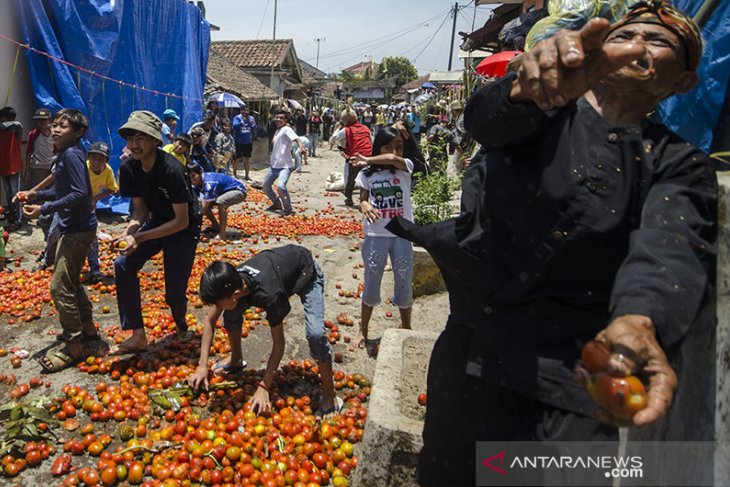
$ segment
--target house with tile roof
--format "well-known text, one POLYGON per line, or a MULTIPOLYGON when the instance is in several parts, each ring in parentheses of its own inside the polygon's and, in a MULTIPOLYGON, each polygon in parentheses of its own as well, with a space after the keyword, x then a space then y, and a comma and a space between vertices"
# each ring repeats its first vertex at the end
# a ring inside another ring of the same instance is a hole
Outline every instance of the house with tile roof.
POLYGON ((263 84, 270 87, 279 97, 294 98, 300 99, 304 96, 303 89, 303 75, 299 60, 296 53, 292 39, 279 39, 275 40, 239 40, 217 41, 211 42, 210 51, 226 58, 237 67, 255 77, 263 84))
POLYGON ((206 75, 206 82, 204 92, 206 97, 212 93, 222 91, 234 94, 246 102, 255 101, 264 101, 277 99, 278 95, 270 88, 262 83, 254 76, 242 70, 226 58, 214 51, 210 51, 206 75))

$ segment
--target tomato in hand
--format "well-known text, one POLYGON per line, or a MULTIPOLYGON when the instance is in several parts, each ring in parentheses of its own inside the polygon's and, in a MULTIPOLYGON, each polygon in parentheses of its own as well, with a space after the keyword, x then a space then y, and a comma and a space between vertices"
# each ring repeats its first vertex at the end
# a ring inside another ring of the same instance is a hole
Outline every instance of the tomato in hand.
POLYGON ((611 354, 609 347, 605 343, 594 340, 590 340, 583 348, 581 354, 583 365, 589 372, 594 373, 605 371, 611 354))
POLYGON ((597 405, 606 410, 612 415, 617 418, 630 421, 635 414, 647 406, 647 396, 645 388, 641 381, 636 376, 616 377, 600 372, 588 381, 588 391, 597 405))

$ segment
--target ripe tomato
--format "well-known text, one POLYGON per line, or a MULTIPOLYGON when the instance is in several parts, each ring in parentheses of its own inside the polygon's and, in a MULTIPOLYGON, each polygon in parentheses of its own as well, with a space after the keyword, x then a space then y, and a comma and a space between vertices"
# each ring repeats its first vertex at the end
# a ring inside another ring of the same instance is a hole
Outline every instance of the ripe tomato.
POLYGON ((647 403, 647 396, 644 386, 638 378, 634 376, 622 377, 614 377, 604 373, 598 373, 595 379, 588 381, 588 390, 593 399, 601 408, 605 409, 618 419, 631 420, 636 413, 646 407, 647 403))
POLYGON ((605 371, 607 365, 611 354, 611 351, 605 343, 594 340, 590 340, 583 348, 581 354, 582 361, 584 366, 589 372, 594 373, 605 371))

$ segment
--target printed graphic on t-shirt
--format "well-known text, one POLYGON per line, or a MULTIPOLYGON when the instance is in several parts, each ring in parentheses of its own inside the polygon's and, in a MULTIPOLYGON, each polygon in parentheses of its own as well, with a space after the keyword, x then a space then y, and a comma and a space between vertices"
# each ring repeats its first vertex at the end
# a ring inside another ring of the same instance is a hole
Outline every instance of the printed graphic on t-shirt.
POLYGON ((380 218, 388 220, 398 216, 403 216, 404 210, 403 190, 400 185, 400 179, 396 177, 392 179, 373 180, 370 187, 371 197, 374 206, 380 214, 380 218))

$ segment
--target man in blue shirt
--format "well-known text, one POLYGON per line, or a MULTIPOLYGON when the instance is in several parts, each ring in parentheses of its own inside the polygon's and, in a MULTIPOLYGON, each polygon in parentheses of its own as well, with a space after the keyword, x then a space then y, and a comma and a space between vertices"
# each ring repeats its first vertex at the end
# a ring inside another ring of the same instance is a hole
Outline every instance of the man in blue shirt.
POLYGON ((236 147, 236 151, 233 163, 233 177, 237 175, 238 160, 242 158, 244 165, 244 180, 249 181, 250 161, 253 145, 253 139, 257 126, 255 119, 249 113, 248 107, 244 105, 240 109, 240 114, 234 117, 232 125, 236 147))
POLYGON ((92 242, 96 237, 97 221, 92 204, 91 189, 85 154, 79 143, 88 126, 88 120, 76 109, 62 109, 55 116, 52 123, 51 136, 56 154, 53 186, 48 189, 18 193, 19 199, 44 201, 43 205, 27 204, 23 207, 24 217, 34 219, 42 215, 58 214, 61 237, 57 245, 55 266, 50 285, 50 293, 58 313, 60 323, 63 331, 59 338, 66 345, 62 348, 48 351, 39 361, 46 372, 56 372, 75 364, 83 355, 83 341, 99 339, 93 320, 91 304, 80 281, 80 274, 92 242))
POLYGON ((194 189, 199 192, 203 214, 210 220, 213 230, 217 232, 220 240, 227 240, 227 211, 228 207, 245 201, 247 194, 245 185, 240 181, 223 173, 209 172, 204 172, 199 165, 193 165, 188 167, 191 183, 194 189), (213 206, 218 206, 219 222, 212 211, 213 206))

